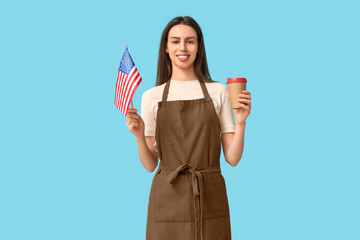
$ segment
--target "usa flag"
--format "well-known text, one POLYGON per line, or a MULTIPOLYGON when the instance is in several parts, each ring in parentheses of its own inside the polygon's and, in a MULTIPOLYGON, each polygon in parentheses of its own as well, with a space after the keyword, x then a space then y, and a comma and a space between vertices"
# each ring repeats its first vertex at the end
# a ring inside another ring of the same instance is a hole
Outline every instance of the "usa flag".
POLYGON ((118 76, 116 84, 115 100, 114 105, 126 116, 128 111, 129 105, 136 90, 140 83, 141 83, 142 79, 131 57, 127 47, 126 47, 121 60, 118 72, 118 76))

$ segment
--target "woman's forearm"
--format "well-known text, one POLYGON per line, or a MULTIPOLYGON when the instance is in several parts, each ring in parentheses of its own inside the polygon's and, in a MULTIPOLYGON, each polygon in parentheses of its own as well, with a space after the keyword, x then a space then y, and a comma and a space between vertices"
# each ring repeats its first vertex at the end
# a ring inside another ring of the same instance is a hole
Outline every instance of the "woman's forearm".
POLYGON ((242 122, 244 123, 236 123, 236 125, 235 132, 227 153, 227 159, 229 164, 234 167, 238 164, 242 156, 244 147, 244 137, 246 122, 242 122))
POLYGON ((157 166, 158 162, 158 160, 157 156, 152 153, 148 147, 145 138, 145 136, 143 136, 138 138, 136 137, 135 137, 137 144, 139 157, 142 164, 145 169, 150 172, 153 172, 157 166))

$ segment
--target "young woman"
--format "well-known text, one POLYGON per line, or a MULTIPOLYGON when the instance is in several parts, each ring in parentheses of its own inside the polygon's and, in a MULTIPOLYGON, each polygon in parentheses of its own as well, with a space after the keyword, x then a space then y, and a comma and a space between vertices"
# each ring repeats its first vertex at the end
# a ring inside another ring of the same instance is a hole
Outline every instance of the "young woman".
POLYGON ((128 129, 135 135, 140 160, 145 169, 152 172, 156 169, 160 158, 160 164, 152 182, 149 199, 147 220, 146 235, 146 240, 231 240, 230 216, 225 182, 220 169, 220 156, 222 143, 225 160, 232 166, 236 166, 240 160, 243 152, 244 142, 245 121, 251 111, 251 92, 245 91, 239 95, 239 109, 232 109, 229 99, 229 94, 226 86, 218 82, 211 80, 207 65, 205 49, 202 32, 195 20, 188 16, 172 18, 163 31, 160 44, 156 86, 146 91, 142 96, 141 113, 142 117, 137 114, 137 109, 129 109, 126 121, 128 129), (233 115, 237 120, 234 124, 233 115))

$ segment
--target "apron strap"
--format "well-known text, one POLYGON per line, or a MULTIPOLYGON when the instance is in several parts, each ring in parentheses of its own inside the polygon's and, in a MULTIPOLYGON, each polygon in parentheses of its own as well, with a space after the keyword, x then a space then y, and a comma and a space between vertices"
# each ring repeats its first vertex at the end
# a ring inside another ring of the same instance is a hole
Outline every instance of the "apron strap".
POLYGON ((204 82, 199 80, 203 93, 206 100, 211 100, 210 96, 204 82))
POLYGON ((165 85, 165 86, 163 93, 162 100, 164 103, 167 99, 167 97, 169 89, 170 84, 170 80, 168 80, 165 85))

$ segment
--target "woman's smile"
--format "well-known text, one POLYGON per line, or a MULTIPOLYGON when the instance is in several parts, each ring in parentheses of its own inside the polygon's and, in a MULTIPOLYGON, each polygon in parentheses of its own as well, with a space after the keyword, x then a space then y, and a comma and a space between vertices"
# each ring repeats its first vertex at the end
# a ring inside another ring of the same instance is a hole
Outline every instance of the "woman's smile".
POLYGON ((178 59, 181 61, 185 61, 189 59, 189 55, 177 55, 178 59))

